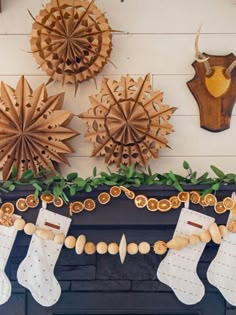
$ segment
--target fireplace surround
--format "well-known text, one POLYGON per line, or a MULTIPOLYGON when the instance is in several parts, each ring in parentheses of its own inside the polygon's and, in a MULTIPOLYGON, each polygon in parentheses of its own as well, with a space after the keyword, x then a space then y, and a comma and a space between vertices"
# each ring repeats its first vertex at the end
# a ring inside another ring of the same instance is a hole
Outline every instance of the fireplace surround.
MULTIPOLYGON (((206 247, 199 263, 197 271, 205 286, 206 292, 204 297, 200 303, 190 306, 182 304, 175 296, 171 289, 157 280, 156 272, 162 256, 155 255, 152 251, 147 255, 138 254, 134 256, 127 255, 124 264, 121 264, 118 256, 104 255, 76 255, 75 251, 63 248, 55 269, 55 276, 59 280, 62 290, 62 294, 57 304, 49 308, 43 307, 36 302, 28 291, 17 283, 16 272, 19 265, 25 256, 31 237, 19 232, 7 265, 6 271, 12 283, 12 295, 8 302, 0 307, 0 314, 23 315, 29 314, 40 315, 58 315, 64 314, 68 315, 83 314, 148 314, 169 315, 176 314, 231 315, 236 314, 236 308, 226 303, 219 291, 208 283, 206 279, 206 270, 217 252, 218 247, 211 242, 206 247)), ((134 242, 147 241, 151 243, 159 239, 167 240, 171 238, 180 212, 180 208, 166 213, 154 212, 136 208, 131 200, 122 196, 115 199, 105 206, 97 205, 96 210, 90 213, 84 212, 73 216, 72 225, 70 229, 70 234, 77 236, 82 233, 86 235, 87 239, 92 241, 119 242, 124 232, 128 242, 134 242)), ((177 193, 173 188, 162 186, 143 186, 135 189, 136 193, 143 193, 150 197, 167 198, 177 193)), ((24 197, 33 192, 30 186, 22 186, 13 192, 1 195, 3 202, 9 201, 14 202, 20 197, 24 197)), ((217 224, 225 224, 229 214, 217 215, 211 207, 204 209, 197 205, 190 204, 190 208, 215 217, 217 224)), ((102 191, 107 191, 108 187, 100 187, 96 191, 89 193, 81 193, 75 196, 74 201, 90 197, 95 198, 102 191)), ((235 186, 222 186, 217 193, 218 200, 230 195, 236 188, 235 186)), ((31 209, 22 215, 27 222, 35 222, 38 214, 38 209, 31 209)), ((49 210, 69 216, 68 205, 58 208, 48 205, 49 210)), ((203 186, 186 186, 185 190, 202 190, 203 186)))

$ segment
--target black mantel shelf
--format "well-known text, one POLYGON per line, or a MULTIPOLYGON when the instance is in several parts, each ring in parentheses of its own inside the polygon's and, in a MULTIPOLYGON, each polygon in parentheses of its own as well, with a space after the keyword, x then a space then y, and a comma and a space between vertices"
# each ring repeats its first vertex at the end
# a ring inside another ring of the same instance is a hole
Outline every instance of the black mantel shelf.
MULTIPOLYGON (((206 288, 206 294, 200 303, 192 306, 185 305, 178 301, 171 289, 157 280, 156 273, 161 257, 154 254, 127 256, 124 265, 120 263, 118 256, 102 255, 96 255, 88 256, 84 254, 80 256, 76 255, 74 251, 63 248, 55 269, 55 274, 61 285, 63 291, 59 302, 52 307, 46 309, 35 302, 30 293, 17 283, 16 272, 19 265, 25 256, 31 238, 19 232, 7 265, 7 273, 13 284, 13 293, 9 301, 4 305, 0 307, 0 315, 51 315, 65 314, 69 315, 82 314, 174 314, 231 315, 236 314, 236 308, 226 303, 220 292, 206 281, 206 271, 217 251, 218 247, 211 242, 206 246, 198 266, 198 273, 206 288)), ((145 240, 151 243, 159 239, 167 240, 171 238, 180 213, 180 209, 172 210, 167 213, 151 212, 145 209, 138 209, 124 196, 112 199, 106 206, 97 205, 95 211, 89 213, 85 211, 74 216, 69 233, 75 236, 84 233, 90 241, 120 242, 121 234, 125 233, 128 242, 139 242, 145 240)), ((150 197, 167 198, 178 193, 175 189, 163 186, 144 186, 133 189, 138 193, 143 193, 150 197)), ((33 192, 31 186, 22 186, 10 194, 1 193, 2 202, 10 201, 15 202, 19 197, 24 197, 33 192)), ((190 204, 190 208, 215 217, 218 224, 226 223, 228 213, 218 216, 211 207, 204 209, 200 206, 190 204)), ((236 186, 221 186, 217 194, 219 201, 236 190, 236 186)), ((108 190, 106 186, 90 193, 80 193, 73 200, 83 200, 89 197, 95 198, 101 191, 108 190)), ((31 209, 22 215, 27 222, 35 222, 38 214, 38 209, 31 209)), ((49 205, 47 209, 69 216, 68 205, 58 208, 49 205)), ((204 186, 186 186, 185 189, 190 191, 204 189, 204 186)))

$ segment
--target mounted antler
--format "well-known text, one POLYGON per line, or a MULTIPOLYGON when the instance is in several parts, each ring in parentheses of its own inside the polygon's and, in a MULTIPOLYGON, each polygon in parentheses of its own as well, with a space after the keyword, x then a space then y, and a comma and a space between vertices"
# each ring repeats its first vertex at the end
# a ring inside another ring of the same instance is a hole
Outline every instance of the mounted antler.
POLYGON ((223 56, 204 54, 199 50, 198 43, 201 29, 200 27, 196 34, 195 45, 195 61, 193 65, 195 72, 194 78, 186 83, 198 103, 200 114, 200 123, 202 128, 210 131, 217 132, 225 130, 229 128, 232 111, 236 100, 236 71, 233 71, 236 66, 236 58, 233 53, 223 56))
POLYGON ((197 32, 195 42, 195 60, 200 63, 204 63, 205 68, 206 70, 206 74, 209 75, 212 73, 212 70, 210 65, 208 61, 209 57, 207 57, 202 53, 201 53, 199 49, 198 44, 201 28, 201 26, 200 26, 197 32))
POLYGON ((225 71, 226 76, 230 77, 231 76, 231 72, 233 71, 236 66, 236 60, 234 60, 228 67, 225 71))

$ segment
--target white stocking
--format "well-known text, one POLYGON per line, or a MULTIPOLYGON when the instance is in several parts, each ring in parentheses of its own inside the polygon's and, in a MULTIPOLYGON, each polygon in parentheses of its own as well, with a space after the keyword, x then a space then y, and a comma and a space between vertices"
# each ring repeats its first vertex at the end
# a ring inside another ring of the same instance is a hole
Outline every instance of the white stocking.
MULTIPOLYGON (((11 294, 11 284, 7 276, 4 271, 15 240, 17 234, 17 230, 13 227, 15 226, 8 227, 1 225, 0 226, 0 305, 1 305, 7 302, 11 294)), ((19 218, 19 216, 14 216, 14 219, 19 218)))
MULTIPOLYGON (((62 245, 58 245, 52 240, 44 240, 33 234, 26 257, 19 266, 17 273, 18 282, 23 286, 30 290, 33 297, 38 303, 44 306, 51 306, 57 302, 61 293, 61 289, 59 284, 54 275, 54 268, 62 247, 62 245)), ((50 230, 56 233, 62 233, 67 234, 71 221, 71 219, 44 209, 40 209, 36 224, 36 227, 50 230), (53 228, 54 225, 59 227, 59 229, 53 228)))
MULTIPOLYGON (((185 304, 191 305, 200 301, 204 295, 205 291, 204 285, 199 278, 196 272, 197 265, 200 258, 205 247, 204 243, 199 242, 199 244, 195 245, 188 244, 185 248, 179 251, 171 249, 168 252, 166 256, 160 264, 157 273, 158 279, 172 288, 178 299, 185 304)), ((208 229, 209 225, 214 222, 214 218, 210 217, 188 209, 182 208, 180 216, 175 231, 174 236, 180 236, 187 237, 193 234, 199 235, 202 230, 208 229)))
MULTIPOLYGON (((216 256, 210 265, 207 272, 207 276, 208 280, 213 286, 217 287, 227 301, 228 302, 236 307, 236 233, 232 233, 228 231, 229 232, 225 235, 219 248, 216 256)), ((236 220, 236 215, 230 214, 228 219, 228 223, 232 220, 236 220)))

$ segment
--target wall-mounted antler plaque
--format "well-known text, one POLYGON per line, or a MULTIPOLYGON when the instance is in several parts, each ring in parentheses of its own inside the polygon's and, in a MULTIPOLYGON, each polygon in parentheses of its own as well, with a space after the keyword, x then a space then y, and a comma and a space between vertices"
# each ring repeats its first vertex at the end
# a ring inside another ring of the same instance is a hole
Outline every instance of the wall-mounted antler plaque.
POLYGON ((202 128, 210 131, 217 132, 225 130, 229 128, 231 115, 236 98, 236 74, 233 70, 236 64, 236 57, 232 53, 225 56, 216 56, 201 53, 198 49, 198 40, 200 29, 197 35, 195 44, 196 56, 196 60, 192 65, 196 72, 194 78, 186 83, 198 103, 200 114, 200 124, 202 128))

